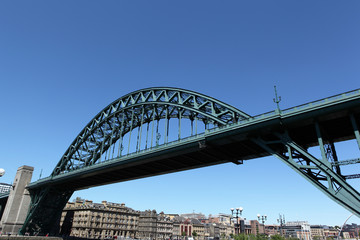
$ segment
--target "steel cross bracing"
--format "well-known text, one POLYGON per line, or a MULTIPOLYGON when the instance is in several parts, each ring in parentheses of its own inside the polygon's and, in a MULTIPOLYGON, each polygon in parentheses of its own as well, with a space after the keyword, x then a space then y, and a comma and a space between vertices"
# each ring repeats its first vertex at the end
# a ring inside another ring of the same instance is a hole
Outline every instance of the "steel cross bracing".
MULTIPOLYGON (((329 197, 358 216, 360 216, 360 195, 350 184, 345 181, 345 177, 341 175, 338 167, 338 163, 333 164, 326 158, 322 158, 318 159, 311 154, 304 148, 291 139, 287 133, 274 133, 274 138, 270 142, 260 138, 251 139, 257 144, 273 155, 280 159, 289 166, 323 192, 329 197), (284 147, 282 151, 276 145, 281 143, 284 147)), ((319 138, 320 146, 322 153, 324 150, 321 143, 323 139, 319 138)))
POLYGON ((158 145, 162 133, 163 135, 164 143, 168 142, 169 128, 169 119, 178 119, 178 139, 182 139, 181 132, 182 119, 186 119, 190 120, 191 135, 198 134, 198 122, 202 123, 206 128, 222 126, 249 118, 250 116, 239 110, 229 105, 223 103, 215 99, 201 94, 186 90, 174 88, 150 88, 131 93, 115 101, 104 109, 92 119, 76 138, 67 150, 55 168, 51 175, 54 176, 101 162, 101 155, 104 161, 115 157, 117 158, 130 153, 130 147, 134 148, 136 152, 141 150, 141 145, 145 149, 158 145), (165 127, 164 132, 159 133, 159 121, 165 119, 165 127), (132 134, 137 129, 136 146, 131 146, 132 134), (128 141, 124 143, 124 136, 129 132, 128 141), (126 143, 127 147, 123 148, 126 143), (122 153, 125 149, 126 153, 122 153))
POLYGON ((354 164, 360 161, 339 161, 335 148, 334 142, 355 138, 360 149, 360 136, 358 128, 360 115, 360 90, 353 91, 281 111, 275 111, 252 117, 237 109, 210 97, 191 91, 173 88, 150 88, 133 92, 113 102, 96 115, 85 127, 75 139, 57 164, 50 177, 42 179, 29 185, 29 190, 32 198, 29 213, 20 233, 56 233, 57 229, 50 225, 59 219, 63 208, 73 192, 84 187, 150 176, 228 162, 239 164, 249 159, 266 156, 271 154, 279 158, 331 198, 360 217, 360 202, 359 193, 344 180, 358 177, 359 174, 343 175, 340 167, 346 164, 354 164), (321 159, 314 157, 307 150, 308 146, 320 146, 321 159), (324 115, 334 112, 339 121, 325 124, 324 115), (328 132, 332 128, 332 124, 347 124, 342 131, 328 132), (311 123, 299 130, 291 129, 292 125, 296 127, 307 121, 311 123), (115 181, 108 175, 109 172, 116 177, 115 181), (324 118, 318 123, 315 118, 324 118), (94 181, 89 186, 88 180, 94 181), (304 134, 302 130, 310 131, 304 134), (48 215, 52 217, 49 223, 48 215))
POLYGON ((59 190, 55 188, 49 186, 42 188, 30 191, 31 201, 29 211, 25 220, 23 226, 20 230, 20 234, 24 235, 28 233, 32 235, 38 235, 36 234, 45 235, 43 234, 57 235, 59 232, 59 224, 62 211, 74 191, 72 190, 59 190))

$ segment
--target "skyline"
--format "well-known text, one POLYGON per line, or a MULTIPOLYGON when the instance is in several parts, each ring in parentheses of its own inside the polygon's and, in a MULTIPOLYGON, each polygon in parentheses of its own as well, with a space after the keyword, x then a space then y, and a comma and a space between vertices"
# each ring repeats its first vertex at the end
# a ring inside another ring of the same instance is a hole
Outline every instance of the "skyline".
MULTIPOLYGON (((109 1, 101 4, 95 1, 31 2, 23 1, 19 4, 4 1, 0 3, 0 75, 1 83, 0 106, 1 111, 0 168, 7 170, 0 182, 11 183, 18 167, 25 165, 34 166, 33 181, 49 175, 67 148, 81 130, 96 114, 113 101, 133 91, 149 87, 164 86, 188 89, 210 96, 235 107, 252 116, 276 110, 274 84, 281 99, 280 108, 285 109, 359 88, 360 64, 360 31, 358 27, 360 2, 352 0, 340 3, 335 1, 259 1, 255 2, 229 1, 222 3, 215 1, 183 1, 179 2, 159 1, 109 1)), ((279 213, 284 214, 287 220, 306 220, 311 224, 341 225, 351 213, 331 200, 275 157, 268 157, 246 161, 243 165, 225 164, 93 188, 77 192, 70 198, 80 197, 98 202, 105 200, 112 202, 123 202, 132 208, 140 210, 153 209, 170 213, 177 211, 182 213, 201 212, 205 214, 230 213, 230 208, 244 207, 243 215, 248 219, 254 219, 258 213, 269 215, 268 223, 275 223, 279 213)), ((359 157, 359 147, 352 141, 336 145, 340 161, 359 157)), ((349 180, 359 192, 359 179, 349 180)), ((360 224, 360 219, 354 216, 347 222, 360 224)), ((359 166, 352 165, 347 171, 360 171, 359 166)), ((318 150, 313 148, 314 154, 318 157, 318 150)))

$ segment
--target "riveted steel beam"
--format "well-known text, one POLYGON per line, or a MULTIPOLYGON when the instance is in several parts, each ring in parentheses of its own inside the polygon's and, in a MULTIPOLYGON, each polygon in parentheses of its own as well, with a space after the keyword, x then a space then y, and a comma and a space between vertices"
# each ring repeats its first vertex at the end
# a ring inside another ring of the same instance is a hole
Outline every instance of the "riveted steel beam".
POLYGON ((350 114, 350 118, 354 131, 355 137, 359 148, 360 150, 360 135, 358 125, 354 116, 354 114, 350 114))
POLYGON ((31 235, 36 235, 38 234, 43 236, 47 234, 54 235, 58 234, 59 230, 59 224, 62 211, 73 192, 72 190, 65 191, 50 187, 45 187, 31 191, 31 201, 28 214, 24 223, 22 227, 19 232, 22 236, 28 233, 31 235))
MULTIPOLYGON (((195 119, 202 121, 207 129, 207 124, 211 123, 217 126, 223 126, 227 124, 250 118, 250 116, 235 108, 220 101, 202 94, 182 89, 172 88, 150 88, 133 92, 122 97, 110 104, 95 116, 84 128, 66 151, 61 159, 51 174, 53 177, 57 175, 79 169, 80 168, 96 164, 103 154, 107 153, 112 146, 114 144, 126 134, 129 133, 127 150, 127 154, 130 154, 131 140, 133 129, 138 129, 138 145, 136 151, 140 150, 142 131, 142 125, 156 120, 165 119, 164 140, 165 145, 168 141, 170 124, 170 118, 177 118, 179 122, 178 129, 178 139, 181 139, 181 119, 188 119, 192 121, 195 119)), ((197 122, 195 132, 197 132, 197 122)))
POLYGON ((260 138, 251 139, 257 144, 265 150, 278 158, 310 182, 329 197, 359 217, 360 217, 360 194, 349 184, 345 180, 342 176, 333 171, 331 164, 325 159, 318 159, 312 155, 304 148, 295 142, 287 134, 273 133, 281 142, 287 150, 284 152, 279 151, 278 148, 274 148, 273 145, 260 138))

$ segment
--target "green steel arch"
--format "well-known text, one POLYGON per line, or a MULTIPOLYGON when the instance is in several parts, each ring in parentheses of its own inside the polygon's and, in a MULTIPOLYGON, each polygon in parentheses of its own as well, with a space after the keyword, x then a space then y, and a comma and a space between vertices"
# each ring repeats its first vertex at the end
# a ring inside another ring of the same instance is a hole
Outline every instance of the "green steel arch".
MULTIPOLYGON (((124 96, 111 103, 96 115, 85 127, 75 139, 66 151, 50 176, 55 176, 102 162, 101 157, 105 155, 104 161, 110 158, 122 156, 122 152, 126 143, 122 140, 125 134, 130 133, 131 139, 131 133, 134 129, 138 128, 137 142, 134 150, 138 152, 141 148, 141 142, 143 129, 143 125, 147 125, 145 149, 155 146, 154 142, 158 143, 160 136, 158 126, 161 119, 165 120, 165 133, 163 138, 164 143, 168 142, 169 124, 170 119, 178 119, 179 123, 176 127, 178 130, 178 139, 182 139, 181 132, 181 123, 182 119, 186 119, 190 120, 191 135, 197 134, 197 122, 203 123, 205 129, 211 125, 213 127, 218 127, 237 122, 251 117, 247 114, 231 106, 211 97, 196 92, 178 88, 160 87, 154 87, 135 91, 124 96)), ((129 153, 130 145, 130 139, 127 147, 129 153)))
MULTIPOLYGON (((82 180, 83 186, 89 186, 89 178, 94 176, 93 172, 84 177, 84 172, 97 171, 102 168, 113 169, 109 166, 125 165, 121 173, 128 171, 132 173, 119 180, 124 181, 138 177, 146 177, 148 173, 138 172, 142 167, 151 165, 150 170, 153 175, 205 166, 202 158, 210 158, 206 164, 217 164, 228 162, 240 164, 245 160, 271 155, 277 157, 333 200, 360 217, 360 194, 346 179, 360 178, 360 174, 344 175, 340 169, 342 165, 360 163, 359 159, 340 161, 337 155, 334 144, 341 141, 355 139, 360 150, 360 90, 356 90, 288 109, 275 111, 252 117, 237 109, 213 98, 191 91, 175 88, 159 87, 145 89, 133 92, 118 99, 99 112, 85 127, 75 139, 57 164, 50 177, 42 179, 28 186, 31 196, 31 202, 28 214, 20 233, 44 233, 57 234, 58 230, 54 223, 59 221, 63 208, 75 190, 80 189, 68 183, 82 180), (172 168, 162 166, 162 161, 173 160, 172 163, 176 163, 176 157, 182 161, 180 166, 175 164, 172 168), (319 145, 321 157, 314 157, 307 149, 319 145), (172 156, 166 155, 173 150, 173 145, 168 143, 178 140, 174 145, 183 147, 172 156), (151 156, 164 154, 165 158, 153 158, 148 164, 144 159, 151 156), (128 165, 125 159, 135 159, 139 165, 128 165), (190 156, 182 150, 188 146, 194 148, 190 156), (191 160, 184 163, 183 157, 191 160), (158 169, 152 165, 164 167, 158 169), (181 130, 188 130, 187 135, 181 130), (159 144, 165 145, 158 148, 159 144)), ((121 168, 115 168, 115 172, 121 168)))

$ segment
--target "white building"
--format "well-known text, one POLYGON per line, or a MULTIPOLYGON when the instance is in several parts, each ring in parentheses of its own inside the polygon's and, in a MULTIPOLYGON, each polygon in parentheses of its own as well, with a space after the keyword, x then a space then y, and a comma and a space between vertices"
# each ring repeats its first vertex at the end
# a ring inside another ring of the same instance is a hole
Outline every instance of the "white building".
POLYGON ((9 192, 11 188, 12 185, 11 184, 1 183, 0 184, 0 194, 3 193, 9 192))
POLYGON ((309 223, 306 221, 295 221, 291 222, 287 222, 283 228, 283 230, 285 234, 286 237, 293 237, 298 238, 301 240, 312 240, 311 233, 311 231, 309 223))

